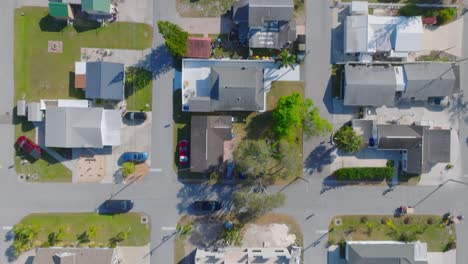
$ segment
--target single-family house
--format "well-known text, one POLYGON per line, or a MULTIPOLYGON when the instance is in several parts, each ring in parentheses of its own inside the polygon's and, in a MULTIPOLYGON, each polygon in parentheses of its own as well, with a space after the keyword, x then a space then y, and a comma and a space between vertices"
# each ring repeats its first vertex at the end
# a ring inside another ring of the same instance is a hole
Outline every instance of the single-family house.
POLYGON ((74 14, 69 2, 65 0, 66 1, 60 0, 49 0, 48 6, 49 10, 49 15, 57 19, 62 20, 73 20, 74 18, 74 14))
POLYGON ((119 101, 124 99, 124 65, 120 63, 108 62, 98 61, 100 62, 87 62, 85 67, 86 75, 86 80, 85 97, 88 99, 94 99, 115 100, 119 101))
POLYGON ((62 107, 50 106, 46 108, 45 129, 45 147, 72 148, 102 148, 105 146, 116 146, 120 145, 120 131, 122 120, 120 111, 116 110, 109 110, 97 107, 62 107))
POLYGON ((389 150, 398 151, 402 154, 401 161, 402 171, 412 174, 428 173, 432 167, 438 163, 450 163, 451 135, 451 129, 432 129, 428 126, 414 125, 384 124, 377 126, 376 145, 379 150, 389 150))
POLYGON ((111 7, 110 0, 81 0, 81 8, 82 12, 86 14, 86 18, 92 20, 106 20, 111 18, 111 7))
POLYGON ((427 243, 418 242, 407 243, 394 241, 347 241, 345 247, 345 264, 362 264, 366 263, 379 264, 401 263, 410 264, 428 264, 427 243))
POLYGON ((376 16, 367 14, 367 9, 363 8, 361 2, 352 2, 351 15, 346 17, 344 31, 344 49, 346 54, 354 54, 359 55, 359 60, 368 62, 374 59, 380 60, 384 58, 391 58, 406 59, 410 52, 415 52, 423 50, 424 29, 422 23, 422 18, 419 16, 412 17, 398 16, 376 16))
POLYGON ((117 258, 116 249, 114 248, 74 248, 52 247, 47 248, 37 248, 33 259, 32 264, 63 264, 67 263, 72 264, 94 264, 92 263, 101 264, 116 264, 119 262, 117 258))
POLYGON ((218 116, 196 115, 192 115, 191 120, 191 130, 190 153, 190 157, 191 171, 203 173, 212 171, 217 168, 223 163, 224 158, 224 142, 232 140, 232 120, 231 116, 218 116))
POLYGON ((182 78, 182 99, 183 111, 198 112, 218 112, 241 111, 249 112, 258 111, 263 111, 265 107, 264 71, 260 64, 230 60, 196 60, 186 59, 183 61, 182 78))
POLYGON ((420 62, 422 63, 388 64, 347 64, 344 68, 344 104, 350 106, 394 106, 401 102, 424 101, 434 98, 442 98, 459 92, 460 88, 459 67, 450 63, 434 62, 420 62))
POLYGON ((210 58, 211 54, 211 39, 206 37, 189 37, 187 41, 187 53, 185 57, 190 58, 197 58, 206 59, 210 58))
POLYGON ((240 41, 246 43, 251 48, 261 48, 282 49, 288 43, 295 41, 296 37, 296 27, 294 17, 294 5, 293 0, 238 0, 233 3, 232 10, 232 19, 238 27, 240 41))
POLYGON ((240 248, 228 247, 220 251, 214 252, 206 251, 201 249, 197 249, 195 255, 195 264, 220 264, 231 263, 246 264, 253 263, 276 264, 287 264, 294 263, 291 256, 290 251, 286 248, 240 248))

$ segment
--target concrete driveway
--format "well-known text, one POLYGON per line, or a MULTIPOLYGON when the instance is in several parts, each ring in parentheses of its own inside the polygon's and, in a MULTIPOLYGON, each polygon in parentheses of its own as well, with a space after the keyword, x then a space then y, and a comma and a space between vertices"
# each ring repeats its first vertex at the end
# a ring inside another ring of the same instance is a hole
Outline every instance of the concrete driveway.
POLYGON ((153 0, 117 0, 117 7, 118 12, 117 21, 135 22, 144 23, 151 25, 153 24, 153 9, 152 11, 153 4, 153 0))
POLYGON ((450 54, 461 57, 462 53, 462 36, 461 32, 463 32, 463 17, 446 25, 438 27, 429 27, 425 28, 424 33, 423 48, 424 52, 435 51, 445 51, 450 54))

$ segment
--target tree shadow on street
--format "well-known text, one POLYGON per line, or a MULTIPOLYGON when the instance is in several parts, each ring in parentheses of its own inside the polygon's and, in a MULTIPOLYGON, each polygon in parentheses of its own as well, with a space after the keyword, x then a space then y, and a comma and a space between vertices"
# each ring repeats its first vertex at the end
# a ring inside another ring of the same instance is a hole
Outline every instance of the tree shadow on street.
POLYGON ((194 201, 205 200, 217 200, 222 202, 222 207, 221 211, 218 211, 217 214, 222 214, 229 211, 232 206, 232 194, 238 187, 234 185, 224 184, 210 185, 205 182, 201 184, 190 184, 186 183, 179 191, 177 195, 179 200, 177 206, 179 214, 200 214, 193 210, 192 205, 194 201))
POLYGON ((304 163, 304 168, 306 168, 309 174, 310 175, 315 172, 321 172, 323 171, 323 167, 329 165, 333 162, 336 157, 330 154, 335 150, 336 146, 328 147, 324 145, 319 145, 308 155, 304 163))
POLYGON ((165 45, 161 45, 156 48, 151 50, 151 53, 147 54, 135 67, 143 68, 152 72, 153 78, 156 78, 172 69, 174 66, 174 59, 167 49, 165 45))

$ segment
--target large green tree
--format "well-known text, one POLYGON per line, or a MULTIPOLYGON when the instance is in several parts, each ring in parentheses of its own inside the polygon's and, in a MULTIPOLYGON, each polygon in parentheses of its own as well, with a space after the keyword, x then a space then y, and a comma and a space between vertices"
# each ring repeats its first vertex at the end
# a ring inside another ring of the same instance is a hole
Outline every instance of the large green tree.
POLYGON ((273 160, 272 151, 269 145, 263 140, 243 140, 235 150, 233 155, 236 162, 237 167, 239 171, 247 175, 252 178, 255 178, 261 175, 265 175, 270 167, 273 160))
POLYGON ((285 201, 285 195, 281 192, 277 192, 273 194, 264 194, 249 192, 242 191, 238 191, 233 194, 233 200, 234 212, 239 215, 239 219, 243 222, 247 222, 252 220, 283 205, 285 201))
POLYGON ((299 93, 293 93, 292 95, 281 97, 278 101, 277 107, 273 111, 274 124, 272 129, 276 136, 280 138, 286 138, 289 140, 294 139, 295 134, 294 130, 300 127, 302 127, 304 134, 307 136, 323 135, 332 130, 332 125, 325 119, 320 116, 319 109, 314 104, 312 100, 308 99, 304 100, 303 96, 299 93))
POLYGON ((360 150, 362 142, 362 138, 355 133, 351 126, 344 126, 337 131, 336 131, 333 137, 333 141, 337 146, 340 150, 347 152, 356 152, 360 150))
POLYGON ((175 24, 171 23, 167 21, 158 21, 157 23, 159 31, 165 40, 165 44, 169 51, 173 56, 177 58, 181 58, 185 56, 187 51, 187 45, 188 33, 182 29, 182 28, 175 24))

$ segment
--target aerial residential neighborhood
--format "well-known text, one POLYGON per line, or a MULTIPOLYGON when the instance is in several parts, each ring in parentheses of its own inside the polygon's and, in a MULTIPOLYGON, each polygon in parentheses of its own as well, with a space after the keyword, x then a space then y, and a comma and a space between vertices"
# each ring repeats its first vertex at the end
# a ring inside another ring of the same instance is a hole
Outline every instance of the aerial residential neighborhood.
POLYGON ((0 263, 33 264, 71 263, 76 264, 231 264, 235 263, 328 264, 468 264, 468 225, 463 216, 468 215, 468 108, 464 93, 468 88, 468 2, 461 0, 132 0, 5 0, 0 2, 0 80, 0 217, 0 263))

